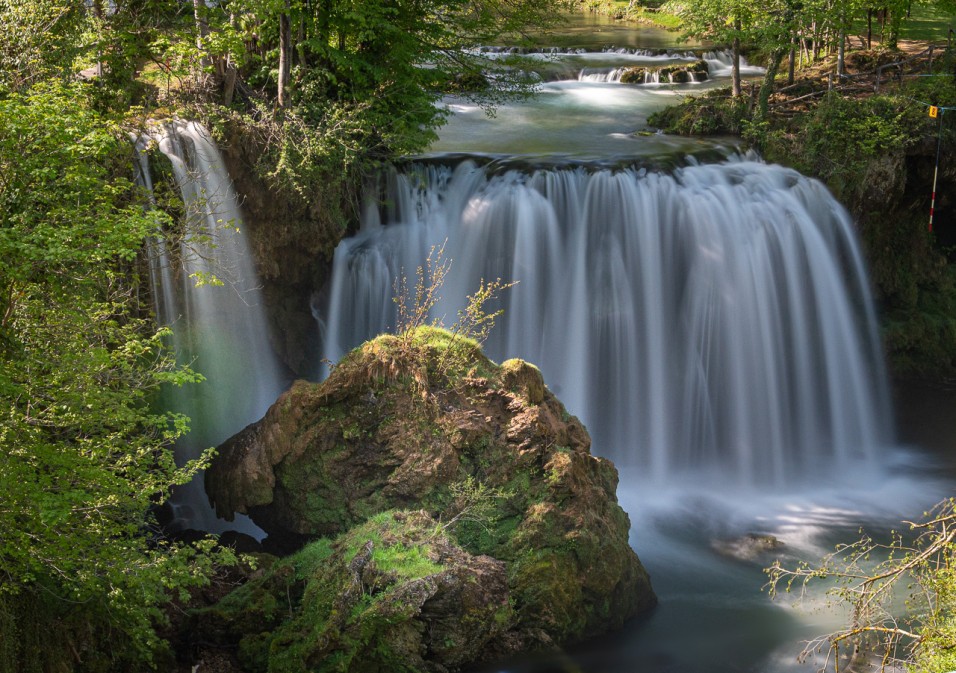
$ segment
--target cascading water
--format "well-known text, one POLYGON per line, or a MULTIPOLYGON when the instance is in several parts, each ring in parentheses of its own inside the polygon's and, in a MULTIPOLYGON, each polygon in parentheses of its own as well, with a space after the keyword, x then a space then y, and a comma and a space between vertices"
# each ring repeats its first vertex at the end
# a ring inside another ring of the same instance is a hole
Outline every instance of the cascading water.
MULTIPOLYGON (((160 235, 153 243, 150 257, 152 286, 158 323, 172 327, 174 349, 180 362, 186 363, 206 378, 205 383, 167 391, 165 405, 191 418, 191 432, 176 445, 177 460, 181 462, 197 457, 206 448, 214 446, 261 417, 284 388, 279 368, 269 343, 258 280, 244 233, 239 205, 221 157, 208 132, 194 122, 170 122, 156 128, 137 142, 142 150, 153 141, 170 162, 188 214, 184 236, 178 243, 172 243, 160 235)), ((238 526, 217 519, 206 498, 200 478, 176 493, 173 500, 180 526, 215 532, 238 526)), ((153 187, 145 152, 140 153, 144 184, 153 187)), ((250 522, 244 522, 247 530, 254 528, 250 522)))
MULTIPOLYGON (((580 70, 577 77, 578 81, 620 83, 623 75, 635 67, 647 66, 643 84, 665 84, 676 83, 670 76, 662 82, 660 68, 703 60, 707 65, 707 73, 686 72, 691 83, 702 82, 710 78, 729 77, 732 67, 732 53, 726 50, 700 52, 649 52, 645 50, 626 50, 622 51, 584 52, 577 54, 580 58, 593 57, 605 57, 609 54, 618 55, 627 60, 628 66, 587 67, 580 70)), ((751 65, 741 56, 741 74, 745 76, 759 75, 765 73, 763 68, 751 65)))
POLYGON ((483 278, 519 282, 500 299, 504 314, 486 346, 492 358, 522 357, 540 366, 551 389, 588 425, 596 452, 658 479, 715 470, 740 483, 783 483, 786 478, 814 474, 822 467, 866 463, 889 439, 888 402, 873 309, 849 217, 820 184, 787 169, 744 159, 722 164, 686 166, 668 174, 632 169, 590 171, 580 168, 493 171, 466 160, 455 167, 419 164, 391 175, 379 199, 386 207, 370 210, 358 235, 342 242, 336 252, 328 307, 322 316, 326 356, 333 361, 364 340, 395 325, 393 286, 396 276, 422 265, 431 248, 446 240, 445 253, 453 264, 436 315, 453 315, 483 278))

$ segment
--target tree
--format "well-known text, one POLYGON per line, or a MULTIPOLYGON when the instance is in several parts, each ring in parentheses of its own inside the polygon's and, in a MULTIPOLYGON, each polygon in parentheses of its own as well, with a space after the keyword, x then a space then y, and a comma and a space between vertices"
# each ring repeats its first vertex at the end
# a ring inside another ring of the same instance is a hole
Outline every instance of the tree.
POLYGON ((847 660, 876 659, 882 672, 889 667, 904 666, 913 673, 936 673, 956 669, 956 498, 937 504, 917 522, 907 522, 908 534, 891 531, 889 542, 881 543, 865 535, 853 543, 840 546, 818 564, 802 564, 790 570, 777 563, 768 569, 770 595, 797 590, 802 594, 810 583, 819 580, 836 581, 827 594, 850 608, 850 622, 844 629, 810 641, 801 656, 805 658, 815 652, 825 652, 825 667, 839 671, 847 660), (900 599, 905 599, 905 614, 899 614, 900 599))
POLYGON ((741 96, 740 60, 741 40, 746 39, 755 22, 756 6, 746 0, 704 0, 700 2, 689 2, 672 5, 671 9, 680 17, 684 34, 688 37, 710 40, 718 43, 731 45, 733 50, 732 73, 732 96, 741 96))
POLYGON ((19 88, 51 78, 66 79, 72 74, 75 59, 82 50, 80 36, 86 20, 83 4, 64 0, 0 0, 0 85, 12 88, 19 88))
POLYGON ((162 215, 144 208, 133 184, 126 178, 133 156, 125 131, 92 108, 90 85, 37 84, 18 92, 0 92, 0 466, 0 671, 73 668, 89 671, 149 660, 159 643, 153 628, 168 597, 207 580, 212 564, 208 543, 199 550, 167 542, 151 522, 149 510, 166 499, 172 486, 189 480, 199 465, 176 466, 169 446, 187 428, 187 418, 152 409, 151 399, 162 385, 182 385, 198 377, 176 366, 163 347, 163 339, 140 314, 137 257, 145 239, 162 221, 162 215))

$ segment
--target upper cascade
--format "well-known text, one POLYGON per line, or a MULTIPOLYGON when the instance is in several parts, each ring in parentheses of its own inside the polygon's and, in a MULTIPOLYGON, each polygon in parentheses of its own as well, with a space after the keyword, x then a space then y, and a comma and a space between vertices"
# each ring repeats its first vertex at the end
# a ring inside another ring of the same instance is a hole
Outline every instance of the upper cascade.
POLYGON ((423 265, 432 247, 442 245, 453 266, 433 318, 455 316, 483 278, 518 282, 497 304, 504 312, 486 347, 497 361, 517 356, 539 364, 549 385, 586 424, 594 440, 594 452, 657 478, 716 471, 743 484, 765 484, 818 474, 822 466, 874 462, 891 435, 888 394, 873 306, 862 260, 848 215, 821 184, 781 167, 746 159, 717 164, 689 165, 664 174, 636 168, 591 170, 579 167, 494 172, 467 160, 455 166, 418 163, 390 173, 371 198, 361 231, 338 246, 328 295, 316 308, 327 358, 335 361, 355 345, 396 325, 393 291, 397 277, 423 265))

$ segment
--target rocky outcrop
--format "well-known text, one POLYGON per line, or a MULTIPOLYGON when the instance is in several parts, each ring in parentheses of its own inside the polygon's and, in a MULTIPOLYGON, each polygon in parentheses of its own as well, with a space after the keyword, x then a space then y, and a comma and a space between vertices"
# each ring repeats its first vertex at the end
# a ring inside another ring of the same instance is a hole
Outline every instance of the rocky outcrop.
MULTIPOLYGON (((227 441, 207 475, 207 493, 222 516, 245 511, 270 534, 337 538, 338 562, 351 564, 357 545, 375 537, 358 527, 384 516, 415 523, 397 534, 419 541, 408 544, 432 550, 424 555, 444 568, 426 576, 452 572, 458 584, 476 581, 454 573, 476 574, 500 588, 499 598, 460 600, 511 607, 506 618, 496 609, 477 620, 469 655, 439 656, 434 645, 416 641, 408 647, 428 650, 428 660, 449 668, 534 645, 571 642, 613 629, 656 602, 647 575, 628 543, 629 521, 616 501, 617 473, 610 461, 590 455, 587 431, 546 388, 538 369, 517 359, 495 366, 474 342, 439 329, 421 328, 402 337, 382 336, 351 352, 322 384, 298 383, 272 406, 265 418, 227 441), (431 543, 422 542, 424 532, 432 531, 431 543)), ((459 611, 451 587, 433 578, 409 607, 417 624, 459 611)), ((342 594, 341 581, 318 578, 305 591, 342 594)), ((395 546, 375 542, 369 557, 380 568, 385 550, 395 546)), ((333 629, 368 628, 347 621, 333 629)), ((332 656, 332 650, 318 648, 314 657, 332 656)))

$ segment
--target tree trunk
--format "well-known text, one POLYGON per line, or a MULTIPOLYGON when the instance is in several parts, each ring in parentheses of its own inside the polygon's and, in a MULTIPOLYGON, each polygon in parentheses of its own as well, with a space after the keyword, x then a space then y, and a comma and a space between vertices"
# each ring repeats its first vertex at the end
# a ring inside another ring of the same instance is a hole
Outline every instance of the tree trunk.
POLYGON ((769 96, 773 93, 776 75, 785 53, 785 49, 777 49, 772 54, 758 96, 758 119, 765 119, 768 113, 769 96))
POLYGON ((193 0, 194 16, 196 31, 196 45, 201 55, 200 60, 200 66, 204 69, 210 64, 205 50, 205 39, 208 34, 208 25, 204 16, 205 8, 204 0, 193 0))
POLYGON ((736 97, 741 95, 740 57, 740 43, 739 32, 741 29, 741 23, 739 19, 736 19, 734 26, 738 34, 733 38, 732 75, 732 95, 736 97))
POLYGON ((278 81, 278 105, 282 108, 288 108, 290 104, 289 87, 292 56, 292 46, 291 23, 289 15, 289 0, 285 0, 285 10, 279 15, 279 58, 278 81))
POLYGON ((791 39, 789 54, 788 73, 787 84, 788 86, 794 84, 795 76, 795 70, 797 51, 797 39, 795 35, 791 39))
MULTIPOLYGON (((92 8, 94 16, 98 25, 97 30, 99 31, 104 18, 103 11, 102 0, 93 0, 92 8)), ((96 78, 102 78, 104 71, 104 65, 101 57, 102 55, 101 49, 99 46, 97 49, 96 78)))
POLYGON ((902 12, 892 10, 888 10, 889 14, 889 33, 886 42, 886 47, 891 50, 897 49, 900 28, 902 23, 903 16, 902 12))
POLYGON ((845 29, 841 29, 839 33, 838 42, 837 74, 839 78, 843 78, 845 74, 845 52, 846 36, 845 29))
POLYGON ((872 48, 872 26, 873 10, 868 8, 867 13, 867 48, 868 50, 872 48))
MULTIPOLYGON (((238 75, 237 70, 232 62, 231 57, 227 56, 224 60, 223 67, 224 67, 223 84, 223 104, 228 107, 231 104, 233 99, 238 75)), ((229 22, 231 28, 235 28, 236 20, 235 14, 231 12, 229 22)))
POLYGON ((304 18, 300 20, 298 31, 297 52, 300 67, 304 70, 307 68, 307 60, 305 44, 307 36, 305 20, 304 18))

